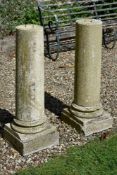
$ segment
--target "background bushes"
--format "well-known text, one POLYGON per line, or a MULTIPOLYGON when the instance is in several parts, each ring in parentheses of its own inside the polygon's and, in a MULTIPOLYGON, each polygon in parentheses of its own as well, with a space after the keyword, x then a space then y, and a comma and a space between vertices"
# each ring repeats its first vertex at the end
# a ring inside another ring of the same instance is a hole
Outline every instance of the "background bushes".
MULTIPOLYGON (((30 23, 35 24, 39 24, 39 20, 37 7, 36 0, 0 0, 0 38, 8 34, 12 34, 15 30, 15 27, 18 25, 30 23)), ((116 2, 116 0, 105 0, 105 2, 116 2)), ((52 0, 51 3, 56 3, 59 1, 55 0, 52 0)), ((61 0, 61 3, 65 2, 63 1, 67 2, 69 0, 61 0)), ((117 10, 114 10, 116 14, 117 10)))
POLYGON ((8 34, 10 34, 14 32, 15 31, 15 27, 18 25, 30 23, 35 24, 39 24, 39 20, 38 16, 37 5, 35 1, 36 0, 0 0, 0 36, 2 37, 8 34))

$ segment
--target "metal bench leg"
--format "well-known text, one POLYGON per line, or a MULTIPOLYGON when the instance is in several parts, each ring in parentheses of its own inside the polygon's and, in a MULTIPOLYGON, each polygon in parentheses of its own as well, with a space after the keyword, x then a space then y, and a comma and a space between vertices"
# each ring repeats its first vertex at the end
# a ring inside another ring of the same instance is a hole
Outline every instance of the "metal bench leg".
POLYGON ((45 33, 46 37, 47 47, 47 53, 50 59, 51 59, 51 55, 49 43, 49 37, 47 33, 45 33))
POLYGON ((49 37, 49 34, 45 32, 47 43, 47 50, 49 58, 53 60, 53 61, 57 60, 58 56, 59 58, 60 48, 60 43, 59 34, 56 30, 55 34, 56 36, 57 50, 55 55, 54 53, 54 57, 51 52, 49 37))
POLYGON ((103 29, 103 43, 105 47, 105 48, 109 49, 113 49, 115 47, 116 41, 116 31, 112 28, 106 28, 108 29, 103 29))

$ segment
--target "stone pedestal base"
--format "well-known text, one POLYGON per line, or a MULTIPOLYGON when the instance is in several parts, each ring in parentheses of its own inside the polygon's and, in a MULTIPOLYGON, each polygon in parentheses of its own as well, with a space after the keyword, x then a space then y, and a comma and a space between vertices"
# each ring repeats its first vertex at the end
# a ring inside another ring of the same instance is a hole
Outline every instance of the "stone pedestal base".
POLYGON ((62 120, 66 121, 68 123, 85 134, 85 136, 91 135, 91 134, 103 131, 104 130, 108 130, 106 129, 112 128, 113 120, 113 119, 110 115, 110 114, 104 111, 102 115, 94 118, 90 118, 88 119, 84 118, 80 118, 72 114, 71 113, 68 109, 64 109, 64 110, 62 114, 62 120))
POLYGON ((59 144, 59 135, 54 126, 49 125, 42 131, 38 133, 34 134, 23 134, 15 132, 12 128, 11 130, 10 124, 7 124, 4 129, 4 133, 3 135, 4 139, 6 139, 20 154, 24 156, 24 155, 28 155, 30 154, 46 148, 48 148, 55 145, 59 144))

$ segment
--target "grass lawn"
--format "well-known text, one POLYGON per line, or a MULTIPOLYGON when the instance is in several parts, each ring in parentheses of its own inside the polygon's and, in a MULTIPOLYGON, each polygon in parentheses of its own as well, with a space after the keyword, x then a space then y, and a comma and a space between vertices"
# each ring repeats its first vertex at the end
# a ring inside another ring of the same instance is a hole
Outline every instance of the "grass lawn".
POLYGON ((54 158, 41 166, 41 167, 32 168, 24 170, 21 171, 16 173, 16 175, 117 175, 117 135, 110 138, 103 141, 97 140, 91 142, 81 147, 73 147, 69 148, 65 154, 61 156, 54 158))

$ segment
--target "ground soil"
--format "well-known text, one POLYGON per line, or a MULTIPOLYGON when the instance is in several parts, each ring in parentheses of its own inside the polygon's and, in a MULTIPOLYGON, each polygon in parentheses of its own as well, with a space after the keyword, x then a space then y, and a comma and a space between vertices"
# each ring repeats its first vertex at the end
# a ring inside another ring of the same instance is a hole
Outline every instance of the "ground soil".
MULTIPOLYGON (((74 129, 60 120, 61 112, 66 105, 70 105, 72 103, 74 94, 73 95, 74 79, 74 51, 64 52, 66 53, 61 53, 59 59, 54 62, 46 58, 44 59, 45 65, 45 112, 51 123, 57 126, 57 128, 60 134, 60 145, 57 146, 51 149, 47 149, 34 154, 28 156, 22 157, 5 141, 3 140, 2 135, 2 130, 4 123, 10 122, 9 118, 15 115, 15 65, 16 61, 15 50, 15 36, 10 36, 0 40, 0 117, 1 125, 0 129, 1 133, 0 142, 0 175, 9 175, 15 172, 20 169, 27 167, 31 165, 39 165, 47 161, 51 157, 64 151, 71 145, 81 145, 87 142, 87 138, 85 138, 81 135, 74 129)), ((110 113, 115 121, 113 126, 116 130, 117 116, 117 44, 114 49, 108 50, 104 48, 102 50, 102 61, 101 96, 101 101, 104 109, 110 113)))

